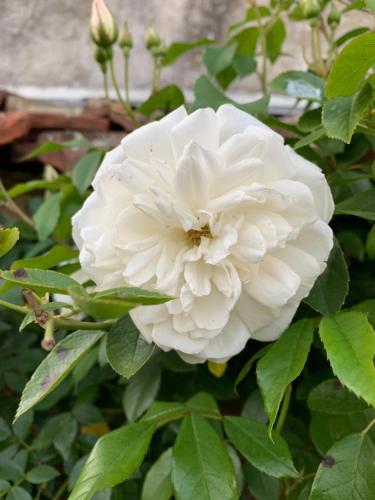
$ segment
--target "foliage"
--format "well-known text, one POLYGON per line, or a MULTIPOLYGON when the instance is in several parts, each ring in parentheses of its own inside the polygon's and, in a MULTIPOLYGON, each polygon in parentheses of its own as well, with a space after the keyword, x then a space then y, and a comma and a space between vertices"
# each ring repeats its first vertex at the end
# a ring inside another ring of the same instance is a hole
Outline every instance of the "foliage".
MULTIPOLYGON (((27 157, 78 147, 88 150, 71 174, 37 179, 1 189, 0 201, 7 210, 1 215, 0 246, 1 266, 0 323, 0 498, 13 499, 161 499, 231 499, 252 497, 262 500, 284 498, 294 500, 375 499, 374 465, 375 451, 375 285, 375 227, 374 146, 375 142, 374 95, 375 34, 364 26, 340 35, 336 32, 342 18, 358 7, 369 21, 374 2, 282 1, 260 6, 251 1, 242 19, 229 27, 225 41, 201 40, 165 45, 158 35, 148 33, 148 49, 154 61, 152 95, 135 111, 119 93, 126 114, 137 123, 140 113, 154 119, 185 102, 182 90, 172 83, 160 89, 160 72, 192 49, 202 52, 204 72, 196 81, 193 108, 233 103, 284 133, 287 143, 322 169, 330 184, 337 207, 331 225, 337 239, 325 270, 296 314, 295 321, 276 342, 266 345, 251 340, 244 351, 223 366, 186 364, 173 352, 164 353, 144 341, 127 313, 133 306, 166 303, 171 297, 131 287, 92 292, 92 283, 80 283, 78 255, 71 242, 71 216, 82 206, 105 151, 81 137, 65 143, 47 142, 27 157), (269 82, 269 67, 283 55, 287 22, 309 24, 312 37, 307 72, 297 68, 281 73, 269 82), (234 81, 258 77, 264 96, 255 102, 237 103, 225 94, 234 81), (268 114, 269 96, 279 92, 299 101, 301 113, 285 120, 268 114)), ((105 64, 100 63, 105 79, 112 60, 107 52, 105 64)), ((131 44, 121 44, 126 62, 131 44)))

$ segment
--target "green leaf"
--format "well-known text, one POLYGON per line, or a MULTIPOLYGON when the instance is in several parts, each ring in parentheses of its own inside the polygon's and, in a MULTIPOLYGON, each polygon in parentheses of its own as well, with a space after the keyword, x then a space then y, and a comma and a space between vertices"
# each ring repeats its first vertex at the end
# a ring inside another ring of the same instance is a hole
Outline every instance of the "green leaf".
POLYGON ((270 421, 269 426, 271 430, 275 422, 284 393, 288 385, 299 376, 306 362, 313 338, 314 327, 312 320, 304 319, 295 323, 288 328, 277 341, 272 344, 270 348, 258 363, 256 371, 259 387, 261 391, 267 413, 270 421))
POLYGON ((366 313, 370 323, 374 326, 375 326, 375 299, 370 299, 359 303, 353 306, 351 309, 355 311, 358 311, 366 313))
POLYGON ((366 402, 358 398, 351 392, 343 386, 335 379, 331 379, 323 382, 311 390, 308 396, 308 405, 311 410, 326 414, 343 415, 361 413, 366 410, 370 409, 366 402))
POLYGON ((133 377, 128 384, 125 390, 123 400, 123 405, 125 413, 129 421, 132 422, 138 418, 148 409, 155 399, 159 391, 161 380, 161 371, 159 365, 154 364, 146 366, 133 377))
POLYGON ((225 431, 232 443, 243 456, 255 467, 261 471, 273 477, 279 478, 284 477, 298 477, 298 473, 294 466, 287 443, 279 434, 274 431, 272 433, 272 442, 268 434, 267 426, 244 417, 229 416, 224 418, 224 423, 225 431))
POLYGON ((219 408, 215 399, 212 395, 206 392, 200 392, 196 394, 185 403, 187 409, 191 412, 195 412, 209 417, 214 416, 220 417, 221 415, 219 408))
POLYGON ((203 57, 204 64, 206 65, 208 71, 211 76, 215 76, 219 73, 225 69, 232 63, 236 51, 237 43, 231 43, 228 45, 221 45, 211 46, 207 48, 204 52, 203 57))
MULTIPOLYGON (((350 434, 360 432, 375 418, 375 409, 366 409, 361 412, 336 414, 311 411, 311 418, 309 428, 311 439, 319 453, 323 455, 338 441, 350 434)), ((371 429, 371 437, 375 439, 375 429, 371 429)))
POLYGON ((321 139, 326 135, 325 131, 323 127, 319 127, 295 143, 294 148, 296 150, 309 145, 316 142, 321 139))
POLYGON ((189 500, 193 499, 206 500, 233 500, 237 499, 235 471, 230 457, 222 440, 208 422, 201 416, 195 414, 185 417, 180 428, 173 450, 172 471, 172 481, 177 500, 189 500))
POLYGON ((190 109, 191 111, 203 107, 210 107, 216 110, 223 104, 230 103, 242 110, 257 116, 258 115, 266 113, 268 108, 269 98, 265 96, 258 100, 250 103, 242 104, 236 102, 229 98, 212 84, 206 76, 201 76, 196 82, 194 88, 195 100, 190 109))
POLYGON ((77 331, 69 335, 59 342, 51 352, 44 359, 35 371, 30 380, 26 385, 21 397, 15 418, 15 421, 28 410, 44 398, 67 376, 85 353, 103 336, 105 332, 97 331, 77 331))
POLYGON ((244 467, 244 473, 247 484, 250 492, 256 499, 267 500, 278 500, 280 496, 280 480, 276 478, 270 476, 260 471, 247 462, 244 467))
POLYGON ((1 257, 11 250, 18 240, 19 238, 19 232, 18 228, 14 227, 12 228, 0 228, 0 257, 1 257))
POLYGON ((340 381, 358 396, 363 398, 370 405, 375 406, 375 369, 373 361, 375 353, 375 333, 365 314, 358 312, 341 312, 335 316, 323 318, 320 323, 319 332, 333 371, 340 381))
POLYGON ((349 31, 340 37, 335 41, 335 47, 339 47, 352 38, 356 37, 360 35, 369 31, 369 27, 360 27, 349 31))
POLYGON ((34 412, 32 411, 28 411, 25 413, 14 423, 13 424, 12 428, 15 435, 16 436, 20 439, 24 441, 29 434, 34 420, 34 412))
POLYGON ((131 309, 136 305, 121 298, 113 297, 96 298, 95 296, 89 295, 85 289, 81 285, 68 287, 68 292, 78 307, 87 314, 91 316, 107 319, 116 318, 123 316, 131 309))
POLYGON ((149 408, 146 413, 142 418, 142 421, 156 422, 160 426, 165 424, 171 421, 179 419, 186 415, 187 415, 188 411, 183 403, 154 401, 149 408))
POLYGON ((34 221, 39 240, 44 240, 52 233, 56 226, 58 222, 60 215, 60 211, 61 193, 54 193, 56 194, 49 195, 43 203, 42 203, 33 216, 34 221))
POLYGON ((273 64, 280 55, 283 43, 286 37, 286 33, 285 26, 282 20, 279 18, 271 23, 271 27, 267 31, 266 40, 266 44, 267 56, 273 64))
POLYGON ((49 465, 45 464, 41 464, 36 466, 27 472, 26 477, 27 481, 33 484, 39 484, 46 483, 52 480, 61 474, 53 467, 49 465))
POLYGON ((373 225, 367 236, 366 241, 366 251, 370 259, 375 260, 375 225, 373 225))
POLYGON ((340 310, 343 304, 348 291, 349 276, 344 256, 340 247, 336 240, 335 241, 327 262, 327 266, 323 274, 318 277, 309 295, 304 301, 311 307, 325 316, 333 315, 340 310))
POLYGON ((48 141, 39 146, 23 157, 21 161, 29 160, 48 153, 58 152, 63 151, 69 149, 79 149, 86 148, 90 146, 90 144, 82 135, 72 140, 64 142, 48 141))
POLYGON ((214 43, 214 40, 205 39, 201 39, 193 42, 175 42, 171 44, 168 48, 165 56, 163 60, 163 66, 167 66, 172 64, 182 55, 191 50, 208 45, 214 43))
POLYGON ((370 190, 358 193, 351 197, 344 200, 336 205, 335 213, 338 215, 351 215, 375 221, 375 189, 370 189, 370 190))
POLYGON ((140 105, 137 109, 138 112, 146 116, 151 115, 154 111, 160 110, 167 113, 177 108, 185 103, 184 95, 179 87, 173 84, 174 85, 169 85, 152 94, 149 98, 140 105))
POLYGON ((88 187, 89 187, 92 181, 101 162, 103 156, 103 152, 96 150, 91 151, 80 159, 75 166, 73 171, 72 178, 73 183, 76 187, 80 194, 83 195, 88 187))
POLYGON ((328 137, 338 139, 348 144, 350 143, 353 134, 357 126, 371 104, 372 94, 372 89, 370 85, 366 84, 362 91, 351 96, 339 97, 334 97, 323 105, 322 122, 328 137))
POLYGON ((141 464, 146 453, 153 434, 155 430, 155 424, 147 422, 140 422, 124 426, 105 435, 97 441, 89 457, 68 500, 90 500, 95 493, 101 490, 112 487, 122 482, 130 477, 138 468, 141 464))
POLYGON ((143 484, 141 500, 168 500, 172 497, 173 493, 171 478, 172 456, 172 448, 169 448, 163 452, 155 463, 151 467, 147 473, 143 484))
POLYGON ((324 84, 320 78, 309 72, 291 70, 280 74, 271 81, 270 84, 271 88, 275 91, 293 97, 300 99, 305 99, 315 101, 321 101, 323 92, 324 84))
POLYGON ((0 456, 0 478, 5 480, 16 481, 20 479, 23 475, 23 469, 12 459, 5 456, 0 456))
POLYGON ((112 296, 116 298, 126 299, 126 301, 131 302, 136 304, 151 305, 161 304, 173 299, 174 297, 165 294, 161 294, 157 292, 145 290, 141 288, 133 287, 118 287, 120 288, 109 289, 99 292, 94 295, 95 298, 100 298, 108 296, 112 296))
POLYGON ((256 68, 256 60, 253 56, 249 56, 240 54, 235 54, 233 61, 233 67, 239 77, 242 78, 246 76, 255 72, 256 68))
POLYGON ((5 480, 1 479, 0 480, 0 494, 2 494, 7 491, 6 490, 10 489, 11 486, 9 482, 5 480))
POLYGON ((17 184, 11 188, 8 192, 8 194, 12 199, 27 193, 34 190, 47 189, 54 189, 56 190, 61 188, 63 184, 67 179, 67 177, 60 176, 59 178, 52 181, 42 180, 33 180, 28 182, 22 183, 17 184))
POLYGON ((325 92, 326 97, 329 98, 340 96, 350 96, 354 94, 365 77, 368 71, 375 62, 375 32, 365 33, 351 40, 343 49, 337 57, 334 62, 329 73, 326 85, 325 92))
POLYGON ((8 425, 4 419, 0 417, 0 442, 5 441, 11 436, 11 433, 10 429, 8 425))
POLYGON ((375 498, 375 476, 373 467, 375 452, 375 446, 371 439, 365 434, 351 434, 334 445, 323 458, 315 477, 311 491, 310 500, 362 500, 375 498))
POLYGON ((20 259, 13 262, 10 269, 28 268, 41 269, 48 269, 62 263, 62 262, 74 259, 78 256, 78 251, 73 249, 68 246, 58 244, 54 246, 49 250, 45 253, 34 257, 20 259))
POLYGON ((236 43, 237 46, 236 53, 247 56, 255 56, 256 48, 259 35, 259 30, 255 27, 247 27, 241 31, 230 38, 227 43, 236 43))
POLYGON ((28 491, 23 488, 19 486, 13 486, 9 492, 6 497, 6 500, 32 500, 32 498, 28 491))
POLYGON ((48 270, 25 268, 18 269, 7 271, 0 271, 0 277, 5 280, 15 285, 18 285, 32 290, 44 292, 57 293, 66 293, 67 288, 74 286, 81 286, 72 278, 64 274, 48 270))
POLYGON ((108 360, 113 369, 122 376, 126 378, 131 378, 146 362, 151 356, 155 348, 154 344, 148 343, 140 333, 128 315, 119 320, 113 325, 106 338, 106 352, 108 360))

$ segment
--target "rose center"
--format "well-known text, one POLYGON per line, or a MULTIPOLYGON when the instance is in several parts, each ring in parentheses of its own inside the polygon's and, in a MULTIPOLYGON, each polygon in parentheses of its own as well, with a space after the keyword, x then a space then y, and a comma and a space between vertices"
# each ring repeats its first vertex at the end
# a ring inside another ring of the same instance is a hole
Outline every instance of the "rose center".
POLYGON ((188 236, 193 245, 197 246, 200 244, 202 237, 211 238, 212 238, 210 227, 207 224, 198 230, 192 229, 188 230, 187 233, 188 236))

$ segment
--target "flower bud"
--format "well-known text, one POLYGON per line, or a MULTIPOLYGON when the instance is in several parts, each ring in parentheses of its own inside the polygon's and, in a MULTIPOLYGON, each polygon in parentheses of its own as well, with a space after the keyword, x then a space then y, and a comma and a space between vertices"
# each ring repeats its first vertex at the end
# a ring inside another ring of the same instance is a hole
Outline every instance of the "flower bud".
POLYGON ((341 14, 340 13, 337 9, 335 5, 333 4, 330 12, 327 19, 328 25, 332 27, 330 28, 336 28, 340 22, 341 18, 341 14))
POLYGON ((118 33, 116 22, 111 12, 103 0, 93 0, 92 7, 90 25, 90 30, 93 41, 100 47, 105 48, 109 47, 115 43, 117 39, 118 33))
POLYGON ((309 19, 310 18, 316 17, 320 14, 321 10, 321 7, 318 0, 301 0, 301 4, 304 16, 309 19))
POLYGON ((119 45, 120 47, 126 55, 129 54, 130 50, 133 46, 133 42, 131 34, 129 30, 127 21, 125 21, 123 30, 119 38, 119 45))
POLYGON ((152 26, 149 26, 146 32, 145 39, 145 45, 147 49, 151 51, 153 48, 158 47, 161 43, 162 41, 160 37, 156 32, 152 26))

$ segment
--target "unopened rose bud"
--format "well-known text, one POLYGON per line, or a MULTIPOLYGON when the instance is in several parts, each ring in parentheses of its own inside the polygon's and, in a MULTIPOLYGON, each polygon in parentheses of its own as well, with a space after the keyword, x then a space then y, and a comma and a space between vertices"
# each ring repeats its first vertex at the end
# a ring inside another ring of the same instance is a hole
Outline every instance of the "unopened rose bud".
POLYGON ((93 41, 100 47, 105 48, 111 47, 116 42, 118 35, 118 31, 116 22, 111 12, 103 0, 93 0, 92 7, 90 25, 90 30, 93 41))
POLYGON ((166 54, 167 50, 167 49, 163 42, 162 41, 159 45, 152 47, 151 52, 154 57, 160 58, 164 58, 166 54))
POLYGON ((119 45, 121 49, 122 49, 124 54, 129 54, 130 50, 133 46, 133 42, 131 34, 129 30, 127 21, 124 22, 124 27, 119 39, 119 45))
POLYGON ((331 26, 332 28, 336 28, 340 22, 341 18, 341 14, 340 13, 337 9, 333 3, 333 5, 331 11, 328 16, 327 21, 330 27, 331 26))
POLYGON ((154 48, 160 45, 162 41, 160 37, 156 32, 152 26, 149 26, 149 27, 146 32, 145 39, 145 45, 147 49, 151 51, 154 48))
POLYGON ((309 19, 310 18, 316 17, 320 14, 321 10, 321 7, 318 0, 301 0, 301 4, 303 11, 304 16, 309 19))

